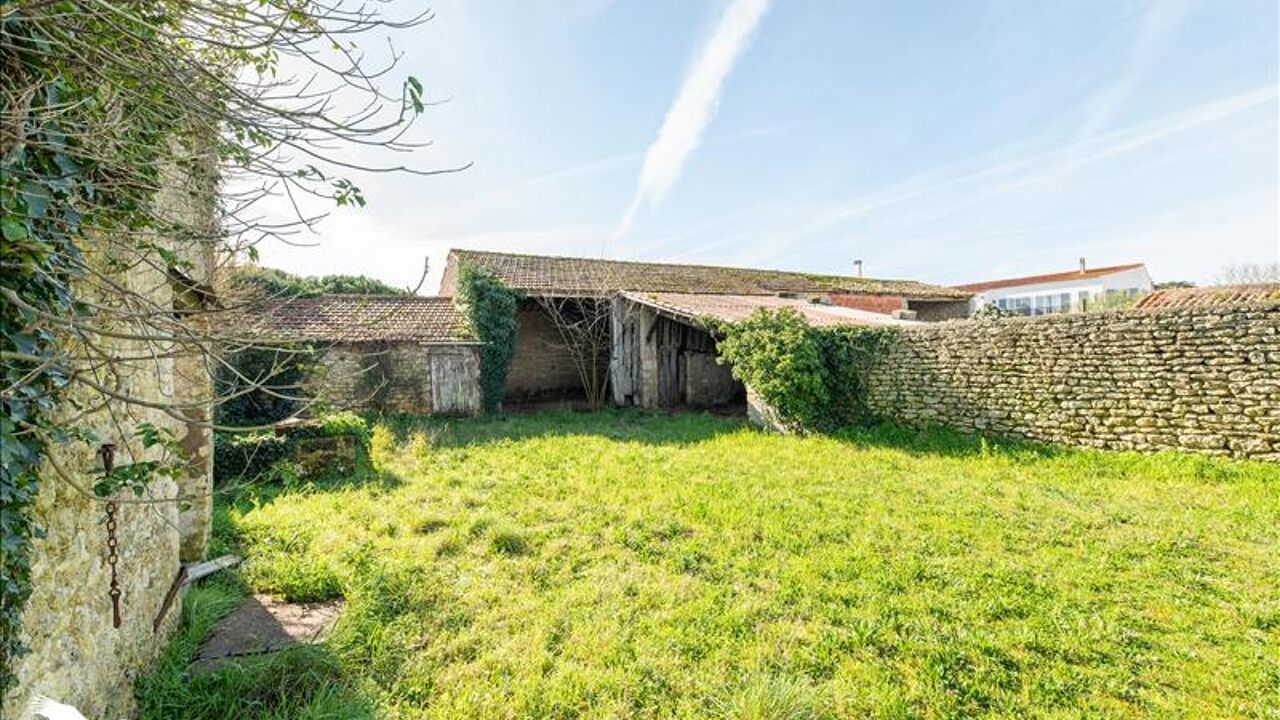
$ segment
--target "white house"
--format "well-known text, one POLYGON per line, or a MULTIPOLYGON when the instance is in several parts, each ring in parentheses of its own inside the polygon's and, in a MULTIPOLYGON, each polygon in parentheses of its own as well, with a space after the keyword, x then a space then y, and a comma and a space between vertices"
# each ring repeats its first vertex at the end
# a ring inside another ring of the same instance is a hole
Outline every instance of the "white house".
POLYGON ((1086 269, 1085 259, 1081 257, 1079 269, 1073 271, 995 280, 959 285, 958 289, 973 292, 972 307, 976 309, 991 304, 1015 314, 1028 315, 1080 312, 1089 308, 1091 303, 1112 300, 1118 296, 1134 296, 1151 291, 1154 287, 1144 263, 1139 263, 1086 269))

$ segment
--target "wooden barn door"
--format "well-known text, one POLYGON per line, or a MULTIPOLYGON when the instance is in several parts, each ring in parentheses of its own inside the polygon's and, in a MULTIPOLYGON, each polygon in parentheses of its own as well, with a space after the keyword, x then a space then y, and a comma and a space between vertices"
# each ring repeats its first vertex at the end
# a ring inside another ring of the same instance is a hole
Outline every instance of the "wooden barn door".
POLYGON ((473 355, 469 353, 438 353, 431 353, 430 359, 432 406, 432 413, 455 415, 469 415, 477 412, 479 402, 477 380, 478 369, 473 355))
POLYGON ((684 325, 666 318, 660 318, 657 329, 658 353, 658 407, 675 407, 685 404, 685 376, 687 371, 683 347, 684 325))

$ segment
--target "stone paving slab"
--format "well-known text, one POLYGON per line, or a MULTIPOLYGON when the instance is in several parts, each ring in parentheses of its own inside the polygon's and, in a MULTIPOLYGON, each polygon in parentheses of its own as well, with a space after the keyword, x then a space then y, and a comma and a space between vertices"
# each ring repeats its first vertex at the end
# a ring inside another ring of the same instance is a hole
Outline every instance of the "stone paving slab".
POLYGON ((332 627, 342 609, 341 600, 309 603, 288 603, 276 600, 266 595, 250 595, 239 608, 215 624, 210 636, 201 646, 191 664, 192 672, 205 672, 217 669, 235 658, 264 654, 299 644, 315 643, 323 639, 332 627))

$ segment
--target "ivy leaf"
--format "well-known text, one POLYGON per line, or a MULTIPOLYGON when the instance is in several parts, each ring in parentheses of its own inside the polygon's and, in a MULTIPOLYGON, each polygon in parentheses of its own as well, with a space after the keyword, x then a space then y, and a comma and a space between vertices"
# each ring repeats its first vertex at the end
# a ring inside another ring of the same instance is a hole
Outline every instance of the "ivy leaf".
POLYGON ((27 217, 33 219, 42 218, 46 215, 50 199, 47 190, 32 182, 23 183, 22 194, 27 210, 27 217))
POLYGON ((26 227, 16 219, 12 217, 6 217, 0 220, 0 232, 2 232, 4 239, 11 242, 16 242, 24 240, 28 237, 26 227))
POLYGON ((407 81, 409 99, 416 114, 421 114, 425 107, 422 98, 423 89, 419 80, 413 76, 408 76, 407 81))

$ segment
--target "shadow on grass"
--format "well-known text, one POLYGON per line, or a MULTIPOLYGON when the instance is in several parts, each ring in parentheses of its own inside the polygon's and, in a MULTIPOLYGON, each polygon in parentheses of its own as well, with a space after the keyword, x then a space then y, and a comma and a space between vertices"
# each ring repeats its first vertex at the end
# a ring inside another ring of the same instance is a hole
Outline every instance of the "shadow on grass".
POLYGON ((547 437, 592 437, 651 445, 690 445, 706 441, 721 435, 737 432, 748 426, 745 418, 728 417, 707 412, 658 412, 632 408, 612 408, 595 411, 553 410, 535 414, 523 413, 499 413, 470 418, 448 418, 401 415, 383 416, 377 421, 392 431, 398 443, 403 443, 416 433, 424 433, 437 447, 463 447, 547 437))
POLYGON ((829 436, 859 448, 896 450, 915 457, 940 457, 960 459, 998 457, 1001 461, 1017 465, 1053 464, 1076 475, 1101 474, 1114 478, 1139 477, 1147 481, 1159 479, 1229 482, 1272 477, 1280 482, 1280 475, 1271 463, 1198 454, 1170 449, 1151 452, 1108 450, 1057 445, 1011 436, 966 433, 942 427, 916 428, 888 423, 881 423, 872 426, 843 429, 829 436))
POLYGON ((1061 447, 1017 437, 985 434, 970 434, 942 427, 916 428, 890 423, 878 423, 873 425, 845 428, 829 434, 834 439, 860 447, 894 449, 914 455, 964 458, 982 456, 998 453, 1031 461, 1038 461, 1086 452, 1077 449, 1061 447))
MULTIPOLYGON (((707 412, 657 412, 631 408, 613 408, 597 411, 551 410, 539 413, 494 414, 473 418, 442 418, 402 415, 381 417, 380 422, 391 430, 398 443, 406 442, 415 433, 425 433, 438 447, 459 447, 546 437, 593 437, 655 445, 691 445, 752 427, 744 417, 733 417, 707 412)), ((1012 437, 971 435, 944 428, 918 429, 883 423, 867 426, 850 427, 819 435, 860 447, 894 449, 917 455, 968 457, 998 452, 1016 454, 1031 459, 1045 459, 1079 451, 1012 437)))

